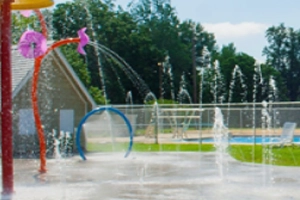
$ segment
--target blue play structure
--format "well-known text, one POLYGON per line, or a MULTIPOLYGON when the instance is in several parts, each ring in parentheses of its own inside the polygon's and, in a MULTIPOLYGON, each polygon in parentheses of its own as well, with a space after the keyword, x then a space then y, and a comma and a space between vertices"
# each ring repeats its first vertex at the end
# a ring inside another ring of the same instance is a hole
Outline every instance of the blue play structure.
POLYGON ((93 110, 86 114, 79 124, 76 135, 76 144, 79 154, 83 160, 86 160, 86 158, 80 144, 80 138, 81 130, 83 125, 89 117, 96 113, 100 113, 104 111, 110 111, 119 115, 125 122, 128 128, 129 132, 130 140, 128 149, 124 157, 126 158, 130 153, 132 149, 133 141, 133 130, 129 120, 128 119, 121 111, 112 107, 104 106, 105 107, 100 107, 93 110))

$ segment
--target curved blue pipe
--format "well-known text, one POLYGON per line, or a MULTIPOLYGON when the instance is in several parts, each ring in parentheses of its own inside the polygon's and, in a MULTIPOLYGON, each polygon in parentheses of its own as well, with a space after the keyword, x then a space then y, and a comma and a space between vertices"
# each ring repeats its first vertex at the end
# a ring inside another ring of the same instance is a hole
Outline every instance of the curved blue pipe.
POLYGON ((107 111, 105 110, 113 112, 119 115, 125 122, 128 128, 130 136, 130 140, 128 149, 124 157, 126 158, 130 153, 132 149, 133 141, 133 130, 129 120, 128 119, 121 111, 112 107, 100 107, 93 110, 86 114, 80 122, 77 129, 76 136, 76 144, 79 154, 83 160, 86 160, 86 158, 80 144, 80 136, 82 127, 85 122, 89 117, 95 113, 100 112, 107 111))

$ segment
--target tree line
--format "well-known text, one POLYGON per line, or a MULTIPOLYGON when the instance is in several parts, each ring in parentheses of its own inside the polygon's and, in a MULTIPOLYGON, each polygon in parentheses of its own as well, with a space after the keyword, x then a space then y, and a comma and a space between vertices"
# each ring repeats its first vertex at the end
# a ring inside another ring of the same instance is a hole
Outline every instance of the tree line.
MULTIPOLYGON (((127 91, 131 91, 134 103, 143 103, 146 94, 151 91, 158 98, 167 102, 178 102, 178 92, 184 88, 191 96, 193 103, 225 103, 229 101, 234 102, 259 102, 263 100, 276 101, 297 101, 300 97, 299 91, 300 61, 300 32, 282 24, 268 28, 266 32, 266 37, 268 44, 261 52, 268 58, 265 63, 258 64, 252 56, 242 52, 237 52, 233 42, 220 48, 216 44, 216 40, 213 33, 207 32, 201 24, 192 20, 181 21, 176 14, 176 9, 171 5, 170 0, 148 0, 132 1, 127 10, 115 5, 112 0, 75 0, 71 2, 59 4, 52 10, 44 10, 43 13, 53 40, 58 40, 71 37, 77 37, 77 31, 83 27, 88 27, 87 33, 94 45, 86 45, 87 56, 80 55, 76 51, 76 46, 68 45, 60 48, 79 77, 95 99, 100 104, 108 103, 119 104, 125 103, 127 91), (116 59, 111 55, 114 53, 124 59, 116 59), (233 74, 238 69, 239 74, 233 74), (108 52, 107 48, 113 52, 108 52)), ((13 42, 17 43, 22 32, 28 28, 41 31, 38 18, 33 15, 28 18, 22 18, 19 13, 13 13, 12 26, 13 42)))

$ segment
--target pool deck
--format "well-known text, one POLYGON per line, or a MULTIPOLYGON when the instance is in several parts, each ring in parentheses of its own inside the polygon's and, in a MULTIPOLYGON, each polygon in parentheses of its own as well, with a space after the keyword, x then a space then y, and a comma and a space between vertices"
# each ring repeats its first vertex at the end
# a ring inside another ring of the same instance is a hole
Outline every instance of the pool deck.
MULTIPOLYGON (((173 133, 159 133, 158 135, 158 139, 159 143, 175 143, 180 142, 180 139, 182 139, 181 134, 177 135, 173 133), (176 136, 178 137, 173 137, 176 136)), ((194 139, 200 138, 200 134, 202 138, 206 138, 213 137, 212 130, 202 130, 201 132, 198 130, 190 130, 186 132, 187 137, 183 137, 185 138, 194 139)), ((252 136, 255 132, 251 129, 232 129, 234 130, 229 130, 233 137, 234 136, 252 136)), ((134 142, 147 143, 152 143, 156 140, 155 139, 153 135, 151 137, 142 135, 140 136, 134 136, 134 142)), ((256 128, 255 133, 257 136, 261 135, 265 135, 280 136, 281 132, 281 129, 275 130, 274 129, 271 133, 265 130, 257 129, 256 128)), ((88 139, 89 142, 100 143, 104 143, 111 142, 113 138, 109 137, 100 137, 102 138, 98 138, 88 139)), ((113 139, 117 142, 125 142, 129 140, 129 138, 127 137, 117 137, 113 139)), ((300 135, 300 132, 296 130, 294 135, 300 135)))

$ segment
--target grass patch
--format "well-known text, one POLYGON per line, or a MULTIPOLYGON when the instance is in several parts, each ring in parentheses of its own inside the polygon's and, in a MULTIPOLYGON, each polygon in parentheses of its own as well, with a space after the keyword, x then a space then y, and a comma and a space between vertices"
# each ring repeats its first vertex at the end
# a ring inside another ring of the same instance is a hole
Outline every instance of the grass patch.
POLYGON ((300 147, 298 146, 287 146, 280 148, 281 147, 276 147, 257 145, 255 147, 251 145, 231 145, 228 150, 229 154, 234 158, 240 161, 245 162, 263 163, 282 166, 300 166, 300 147))
MULTIPOLYGON (((215 149, 213 145, 211 144, 202 144, 201 146, 198 144, 185 144, 187 143, 181 144, 159 144, 134 143, 133 146, 132 151, 139 152, 160 152, 158 151, 167 152, 171 151, 192 152, 198 151, 207 152, 214 151, 215 149)), ((115 152, 126 151, 128 148, 128 143, 114 143, 116 144, 108 143, 102 144, 92 143, 88 143, 87 148, 88 151, 93 152, 115 152)))
MULTIPOLYGON (((242 162, 256 163, 260 164, 263 163, 282 166, 300 166, 300 146, 287 146, 282 148, 278 147, 274 147, 257 145, 255 147, 251 145, 231 145, 228 149, 228 153, 234 158, 242 162)), ((215 151, 215 147, 211 144, 203 144, 201 145, 193 143, 162 144, 134 143, 132 151, 137 152, 200 152, 210 152, 215 151)), ((123 152, 127 151, 128 147, 128 143, 124 142, 125 143, 114 143, 116 144, 108 143, 103 144, 95 143, 88 143, 87 150, 90 152, 123 152)))
POLYGON ((199 144, 151 144, 137 143, 133 145, 133 151, 144 152, 153 152, 160 151, 167 152, 172 151, 191 152, 199 151, 206 152, 213 151, 216 149, 210 144, 204 144, 200 146, 199 144))

